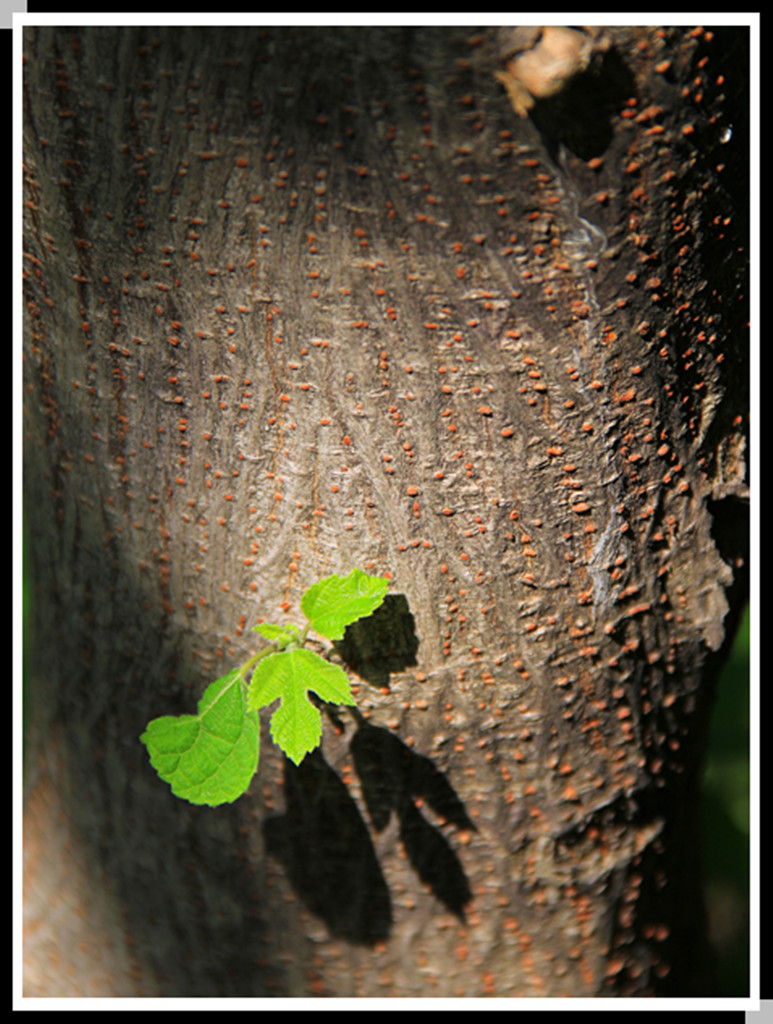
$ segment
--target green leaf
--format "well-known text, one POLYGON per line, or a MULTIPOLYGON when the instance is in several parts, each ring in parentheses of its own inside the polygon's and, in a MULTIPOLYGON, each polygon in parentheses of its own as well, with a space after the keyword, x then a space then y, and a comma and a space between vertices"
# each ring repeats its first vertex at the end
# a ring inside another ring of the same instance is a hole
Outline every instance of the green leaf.
POLYGON ((284 626, 265 623, 260 623, 251 628, 266 639, 274 643, 279 651, 292 642, 300 640, 300 631, 297 626, 290 624, 284 626))
POLYGON ((355 621, 372 613, 383 602, 388 586, 387 580, 371 576, 356 568, 347 576, 342 578, 335 574, 318 581, 305 592, 301 601, 301 608, 314 631, 331 640, 343 639, 345 627, 355 621))
POLYGON ((351 705, 355 704, 346 674, 341 668, 327 661, 314 652, 304 648, 270 654, 257 664, 251 681, 247 699, 248 707, 255 712, 280 698, 281 704, 271 717, 271 734, 273 739, 295 764, 300 764, 306 754, 319 745, 322 733, 321 713, 308 698, 307 691, 311 690, 324 700, 335 703, 351 705))
POLYGON ((240 669, 233 669, 208 687, 198 704, 198 715, 166 716, 152 720, 140 739, 147 748, 152 765, 162 779, 169 783, 174 794, 195 804, 217 805, 234 801, 245 792, 258 766, 260 727, 257 711, 247 710, 240 678, 240 669))

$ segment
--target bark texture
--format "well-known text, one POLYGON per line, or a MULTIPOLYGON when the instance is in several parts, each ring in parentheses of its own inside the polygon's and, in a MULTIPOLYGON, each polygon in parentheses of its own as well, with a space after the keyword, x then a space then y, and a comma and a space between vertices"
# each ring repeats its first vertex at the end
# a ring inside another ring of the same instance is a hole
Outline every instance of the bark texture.
POLYGON ((715 668, 743 585, 747 408, 746 95, 749 37, 745 30, 613 29, 580 75, 522 119, 495 75, 507 46, 494 30, 43 29, 25 33, 25 516, 34 634, 27 660, 27 994, 211 996, 579 996, 710 992, 710 975, 701 905, 696 793, 715 668), (338 652, 360 675, 358 715, 328 709, 322 748, 295 769, 264 736, 259 773, 243 799, 214 811, 175 800, 153 772, 137 739, 150 717, 191 711, 206 685, 249 653, 256 619, 297 621, 301 593, 314 579, 358 566, 392 579, 386 607, 348 635, 338 652))

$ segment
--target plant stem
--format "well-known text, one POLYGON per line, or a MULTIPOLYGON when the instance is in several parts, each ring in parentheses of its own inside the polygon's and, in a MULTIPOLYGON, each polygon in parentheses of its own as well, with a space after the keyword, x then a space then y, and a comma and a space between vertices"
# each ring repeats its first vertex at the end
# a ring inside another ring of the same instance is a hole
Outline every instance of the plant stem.
POLYGON ((260 659, 276 652, 277 648, 275 644, 271 644, 271 645, 252 656, 239 668, 239 677, 243 680, 248 672, 249 672, 260 659))

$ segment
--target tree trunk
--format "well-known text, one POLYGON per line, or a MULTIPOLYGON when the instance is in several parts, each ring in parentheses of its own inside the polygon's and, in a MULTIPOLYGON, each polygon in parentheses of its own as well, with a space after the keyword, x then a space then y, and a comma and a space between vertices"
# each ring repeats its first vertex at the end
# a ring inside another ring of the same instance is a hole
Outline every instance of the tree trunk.
POLYGON ((747 30, 616 29, 594 39, 587 69, 520 118, 498 78, 507 34, 453 29, 42 29, 25 32, 25 531, 31 614, 26 693, 26 994, 210 996, 600 996, 710 993, 710 969, 701 899, 696 797, 714 674, 744 587, 747 400, 747 30), (358 674, 358 714, 327 709, 322 746, 296 769, 263 734, 259 772, 244 798, 215 810, 178 801, 154 773, 138 738, 150 717, 194 711, 205 686, 255 650, 254 621, 298 621, 300 595, 316 578, 356 566, 391 578, 386 608, 350 633, 337 652, 358 674))

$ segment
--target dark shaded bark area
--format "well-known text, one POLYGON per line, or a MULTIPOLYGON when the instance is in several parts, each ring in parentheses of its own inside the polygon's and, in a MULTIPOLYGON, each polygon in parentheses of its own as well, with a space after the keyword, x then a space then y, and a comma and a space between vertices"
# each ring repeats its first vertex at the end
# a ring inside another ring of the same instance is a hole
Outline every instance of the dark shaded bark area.
POLYGON ((48 29, 25 34, 25 518, 35 625, 28 665, 27 850, 37 867, 28 938, 28 994, 508 996, 693 994, 711 992, 701 899, 696 792, 715 672, 743 592, 746 560, 748 31, 615 28, 610 45, 561 93, 518 119, 496 79, 496 34, 454 30, 48 29), (245 657, 256 618, 297 620, 302 591, 321 575, 357 566, 391 576, 390 603, 338 648, 360 677, 357 715, 327 709, 322 749, 295 768, 263 737, 260 769, 247 797, 217 811, 176 802, 146 762, 138 737, 151 716, 190 711, 207 683, 245 657), (69 949, 67 914, 48 914, 71 884, 72 915, 88 922, 90 966, 69 949), (51 880, 49 836, 57 835, 80 881, 51 880))

